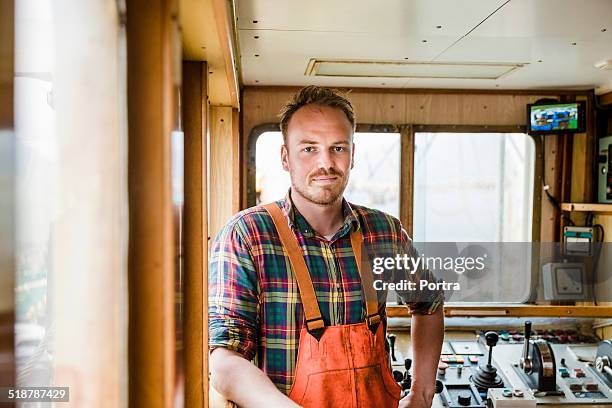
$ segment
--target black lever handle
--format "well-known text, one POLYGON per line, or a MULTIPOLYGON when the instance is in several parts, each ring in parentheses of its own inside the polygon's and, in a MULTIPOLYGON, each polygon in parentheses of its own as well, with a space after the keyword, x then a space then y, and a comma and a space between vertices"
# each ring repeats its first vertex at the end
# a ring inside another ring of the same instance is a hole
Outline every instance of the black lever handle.
POLYGON ((531 336, 532 322, 530 321, 526 321, 525 324, 525 334, 524 336, 526 341, 528 342, 531 336))
POLYGON ((496 346, 499 339, 499 335, 495 332, 494 331, 490 331, 485 334, 485 337, 486 343, 489 348, 488 359, 487 366, 492 366, 492 349, 496 346))
POLYGON ((390 344, 391 354, 392 361, 397 361, 395 353, 396 335, 394 334, 390 334, 387 336, 390 344))
POLYGON ((407 372, 411 369, 412 361, 410 358, 406 358, 404 361, 404 366, 407 372))
POLYGON ((520 367, 525 373, 530 374, 532 370, 532 363, 529 357, 529 342, 531 334, 531 328, 532 324, 531 321, 525 321, 525 330, 523 354, 520 363, 520 367))

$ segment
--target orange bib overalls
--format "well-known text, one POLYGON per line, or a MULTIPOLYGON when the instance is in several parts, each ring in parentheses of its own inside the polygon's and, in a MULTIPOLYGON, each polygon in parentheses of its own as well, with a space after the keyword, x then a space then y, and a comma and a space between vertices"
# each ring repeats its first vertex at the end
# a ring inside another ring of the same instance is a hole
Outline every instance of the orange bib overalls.
POLYGON ((284 248, 287 252, 297 283, 306 319, 306 327, 301 330, 294 381, 289 397, 298 404, 306 408, 316 407, 353 408, 397 408, 402 389, 392 376, 385 344, 384 328, 378 310, 378 301, 373 285, 373 278, 366 255, 364 259, 365 269, 361 263, 362 235, 360 231, 351 231, 351 243, 361 278, 366 304, 366 321, 357 324, 330 326, 325 327, 315 293, 312 281, 305 262, 303 252, 290 228, 281 210, 276 204, 272 203, 265 206, 272 218, 284 248))

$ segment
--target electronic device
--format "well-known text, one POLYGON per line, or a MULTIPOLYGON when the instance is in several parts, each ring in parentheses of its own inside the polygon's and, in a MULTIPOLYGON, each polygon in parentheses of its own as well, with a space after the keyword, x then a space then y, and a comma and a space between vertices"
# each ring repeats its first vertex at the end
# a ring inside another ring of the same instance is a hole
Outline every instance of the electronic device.
MULTIPOLYGON (((601 342, 591 334, 555 327, 533 331, 530 322, 525 322, 524 330, 513 329, 479 332, 475 340, 450 339, 444 342, 437 373, 436 394, 432 408, 496 408, 545 407, 556 408, 564 406, 612 408, 612 341, 608 340, 601 342)), ((412 380, 409 371, 412 365, 410 358, 394 364, 394 377, 404 390, 403 395, 409 392, 412 380)))
POLYGON ((538 134, 573 133, 581 133, 585 131, 585 114, 586 106, 584 102, 561 102, 557 103, 527 104, 527 133, 534 135, 538 134))
POLYGON ((581 263, 558 262, 556 263, 547 263, 542 266, 542 276, 544 291, 544 298, 547 300, 591 300, 590 286, 588 284, 586 268, 585 264, 581 263))
POLYGON ((598 203, 612 203, 612 175, 609 170, 612 169, 612 136, 608 136, 599 139, 598 164, 598 203))
POLYGON ((563 251, 565 255, 591 256, 593 252, 592 246, 594 233, 594 227, 565 226, 563 233, 563 251))

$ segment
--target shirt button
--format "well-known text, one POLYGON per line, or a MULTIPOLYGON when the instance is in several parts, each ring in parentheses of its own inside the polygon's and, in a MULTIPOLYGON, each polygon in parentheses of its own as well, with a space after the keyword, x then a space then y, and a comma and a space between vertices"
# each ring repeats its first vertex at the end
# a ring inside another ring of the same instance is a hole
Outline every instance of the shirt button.
POLYGON ((337 290, 338 289, 340 289, 340 285, 341 286, 338 282, 336 285, 337 290))

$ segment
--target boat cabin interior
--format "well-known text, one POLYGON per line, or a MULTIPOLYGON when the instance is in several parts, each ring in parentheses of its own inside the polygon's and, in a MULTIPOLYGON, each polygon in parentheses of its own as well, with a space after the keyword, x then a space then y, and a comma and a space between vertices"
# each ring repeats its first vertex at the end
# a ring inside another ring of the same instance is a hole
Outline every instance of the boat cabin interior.
MULTIPOLYGON (((411 391, 413 319, 410 306, 399 293, 413 284, 425 290, 444 292, 444 338, 437 368, 433 407, 612 407, 612 203, 612 1, 605 0, 393 0, 386 1, 130 0, 73 2, 42 0, 0 0, 0 371, 0 405, 25 406, 32 402, 81 407, 236 407, 210 384, 209 304, 220 301, 208 282, 212 246, 223 227, 240 211, 284 198, 294 182, 282 164, 281 110, 305 85, 332 88, 351 103, 355 118, 353 165, 343 196, 349 203, 385 212, 401 223, 422 266, 436 275, 436 281, 387 282, 374 275, 374 289, 386 293, 385 348, 395 384, 404 396, 411 391)), ((400 259, 380 259, 373 267, 400 268, 400 259)))

